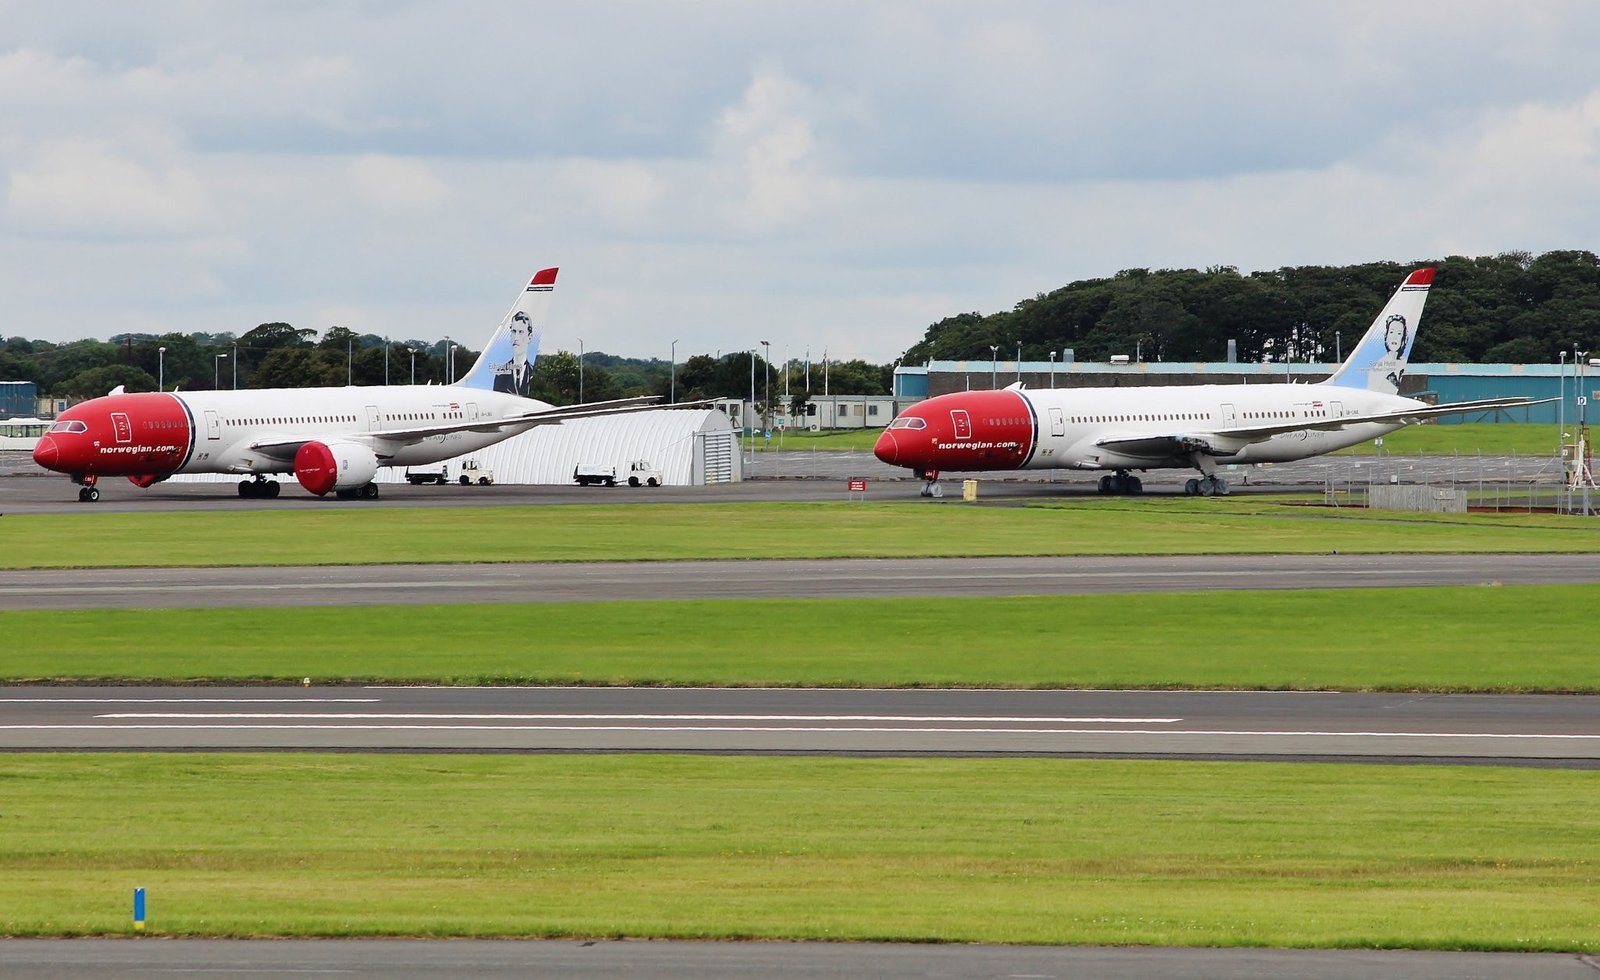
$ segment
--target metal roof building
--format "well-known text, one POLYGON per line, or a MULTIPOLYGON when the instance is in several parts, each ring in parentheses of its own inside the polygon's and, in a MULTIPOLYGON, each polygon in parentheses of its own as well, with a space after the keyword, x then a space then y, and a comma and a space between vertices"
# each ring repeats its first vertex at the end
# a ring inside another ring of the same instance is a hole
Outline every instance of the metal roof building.
MULTIPOLYGON (((494 473, 495 482, 515 484, 571 484, 578 464, 614 465, 625 475, 631 460, 646 460, 661 471, 665 486, 685 486, 732 482, 742 479, 742 461, 731 420, 720 410, 664 409, 540 426, 484 450, 448 461, 452 475, 469 459, 494 473)), ((382 468, 376 482, 402 482, 404 468, 382 468)))
MULTIPOLYGON (((1326 363, 1196 362, 1142 362, 1124 363, 993 360, 935 361, 922 365, 900 365, 894 373, 894 390, 902 406, 923 398, 960 391, 1002 387, 1021 380, 1028 388, 1122 387, 1150 385, 1242 384, 1276 382, 1314 383, 1326 379, 1337 365, 1326 363)), ((1600 377, 1600 368, 1576 367, 1572 364, 1486 364, 1413 362, 1406 369, 1401 395, 1430 401, 1451 402, 1523 395, 1535 399, 1565 397, 1564 418, 1578 418, 1578 397, 1600 398, 1600 377)), ((1486 421, 1555 422, 1563 410, 1555 403, 1439 419, 1440 424, 1486 421)))
MULTIPOLYGON (((631 460, 645 460, 661 471, 665 486, 687 486, 734 482, 742 479, 742 458, 730 418, 721 411, 700 409, 661 409, 614 416, 575 420, 555 425, 542 425, 483 450, 446 460, 453 481, 466 461, 475 461, 481 469, 492 471, 495 482, 510 484, 571 484, 578 464, 614 465, 625 478, 631 460)), ((238 482, 239 475, 198 474, 173 476, 173 482, 238 482)), ((380 467, 374 483, 405 483, 405 467, 380 467)), ((437 465, 414 468, 420 470, 437 469, 437 465)))

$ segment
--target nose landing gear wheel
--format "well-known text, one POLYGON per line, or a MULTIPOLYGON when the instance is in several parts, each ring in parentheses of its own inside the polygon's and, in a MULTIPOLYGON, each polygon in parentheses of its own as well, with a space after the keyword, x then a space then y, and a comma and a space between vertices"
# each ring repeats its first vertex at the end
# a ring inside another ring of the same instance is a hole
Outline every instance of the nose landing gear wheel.
POLYGON ((87 486, 80 489, 78 495, 79 502, 94 502, 98 501, 100 494, 96 487, 87 486))

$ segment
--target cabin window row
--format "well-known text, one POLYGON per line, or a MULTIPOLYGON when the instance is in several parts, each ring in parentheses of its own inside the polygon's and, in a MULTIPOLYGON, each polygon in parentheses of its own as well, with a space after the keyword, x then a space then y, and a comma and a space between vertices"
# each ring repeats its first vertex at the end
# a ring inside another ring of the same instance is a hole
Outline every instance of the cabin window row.
POLYGON ((357 417, 340 415, 338 416, 285 417, 256 417, 225 420, 225 424, 232 426, 290 425, 297 424, 320 424, 342 422, 357 422, 357 417))
POLYGON ((1073 424, 1082 424, 1130 422, 1204 421, 1209 419, 1207 415, 1194 413, 1154 413, 1150 414, 1073 416, 1073 424))

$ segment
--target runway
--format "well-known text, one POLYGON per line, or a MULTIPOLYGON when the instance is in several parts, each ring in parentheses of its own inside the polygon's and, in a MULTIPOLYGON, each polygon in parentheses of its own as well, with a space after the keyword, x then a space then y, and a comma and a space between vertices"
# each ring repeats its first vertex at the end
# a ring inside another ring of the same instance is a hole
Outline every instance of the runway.
POLYGON ((302 688, 20 687, 0 689, 0 750, 276 750, 506 752, 667 752, 785 754, 961 755, 1414 762, 1471 762, 1600 768, 1600 696, 1353 694, 1269 692, 1194 692, 781 689, 316 687, 302 688))
POLYGON ((96 940, 0 940, 0 968, 10 980, 57 980, 61 978, 158 978, 199 974, 276 977, 332 974, 411 980, 442 977, 503 978, 550 976, 573 978, 653 977, 662 980, 714 980, 768 977, 786 980, 847 980, 851 978, 1034 978, 1096 977, 1111 980, 1202 980, 1217 978, 1320 980, 1510 978, 1581 980, 1595 976, 1589 957, 1561 954, 1434 952, 1402 951, 1057 947, 937 944, 627 941, 364 940, 360 941, 96 940))
POLYGON ((361 566, 299 566, 220 568, 63 569, 0 571, 0 608, 23 609, 280 607, 342 605, 560 602, 761 598, 964 597, 1152 592, 1600 582, 1600 560, 1588 554, 1324 555, 765 560, 361 566))

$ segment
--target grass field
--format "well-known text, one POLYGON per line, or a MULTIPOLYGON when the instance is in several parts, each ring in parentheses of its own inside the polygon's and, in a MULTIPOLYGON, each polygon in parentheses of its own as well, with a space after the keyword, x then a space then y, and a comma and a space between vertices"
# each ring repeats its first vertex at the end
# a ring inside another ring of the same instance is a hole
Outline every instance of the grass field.
POLYGON ((469 683, 1136 688, 1325 689, 1464 691, 1600 691, 1592 646, 1568 638, 1588 635, 1600 585, 953 599, 774 600, 214 610, 103 610, 79 612, 0 612, 0 680, 296 681, 300 679, 469 683))
POLYGON ((146 887, 154 935, 618 936, 990 942, 1599 950, 1600 786, 1590 772, 1474 768, 1024 760, 759 758, 124 754, 6 756, 0 766, 0 934, 127 934, 132 888, 146 887))
POLYGON ((86 513, 6 516, 0 523, 0 568, 196 565, 370 564, 374 563, 1021 555, 1273 553, 1511 552, 1600 552, 1600 522, 1580 517, 1528 514, 1442 516, 1314 508, 1256 500, 1091 498, 1016 506, 923 501, 729 504, 725 506, 642 504, 485 508, 416 508, 200 513, 86 513))

